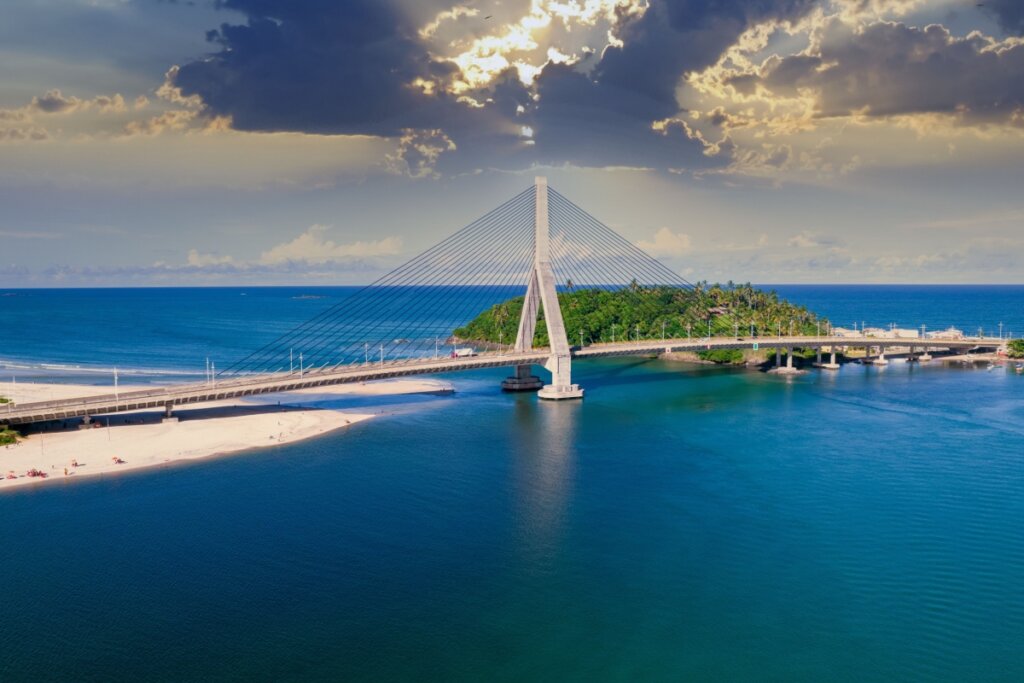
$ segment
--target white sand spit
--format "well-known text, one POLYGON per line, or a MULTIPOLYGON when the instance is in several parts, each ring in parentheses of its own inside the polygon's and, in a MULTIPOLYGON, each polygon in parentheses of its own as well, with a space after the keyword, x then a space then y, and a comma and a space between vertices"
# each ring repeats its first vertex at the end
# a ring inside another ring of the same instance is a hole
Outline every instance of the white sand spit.
MULTIPOLYGON (((451 391, 450 385, 436 380, 405 379, 361 384, 340 385, 277 395, 193 405, 182 408, 179 422, 162 422, 160 410, 110 416, 111 425, 86 430, 72 429, 30 435, 16 445, 0 449, 0 490, 27 485, 42 485, 100 475, 104 475, 304 440, 368 419, 376 412, 372 406, 361 406, 351 412, 302 406, 303 402, 346 396, 380 396, 451 391), (26 476, 31 468, 46 473, 46 478, 26 476), (16 478, 5 478, 10 471, 16 478)), ((24 402, 112 393, 112 386, 95 386, 18 383, 14 388, 10 382, 0 384, 0 395, 24 402)), ((108 416, 99 416, 96 423, 106 425, 108 416)))

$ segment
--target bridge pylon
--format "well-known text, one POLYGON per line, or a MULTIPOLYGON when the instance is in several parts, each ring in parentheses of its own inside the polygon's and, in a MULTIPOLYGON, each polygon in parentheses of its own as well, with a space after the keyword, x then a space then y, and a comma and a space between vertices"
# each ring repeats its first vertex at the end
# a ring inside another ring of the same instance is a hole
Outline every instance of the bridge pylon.
POLYGON ((531 350, 539 312, 543 310, 550 346, 551 354, 544 367, 551 372, 551 384, 542 386, 542 382, 531 374, 530 366, 517 366, 515 375, 501 383, 504 390, 517 391, 540 389, 538 395, 541 399, 556 400, 582 398, 583 392, 579 385, 571 383, 571 353, 557 295, 556 281, 551 261, 547 179, 538 176, 535 180, 535 224, 534 259, 529 278, 514 351, 521 352, 531 350))

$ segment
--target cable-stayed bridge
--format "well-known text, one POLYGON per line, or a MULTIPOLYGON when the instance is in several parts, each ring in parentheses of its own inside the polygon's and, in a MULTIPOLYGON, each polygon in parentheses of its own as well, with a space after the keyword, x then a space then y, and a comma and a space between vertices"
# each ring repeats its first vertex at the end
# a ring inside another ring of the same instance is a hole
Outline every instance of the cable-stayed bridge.
POLYGON ((405 376, 496 367, 514 368, 502 388, 514 391, 537 390, 540 398, 555 400, 581 398, 584 391, 572 381, 572 359, 682 351, 745 348, 777 350, 807 348, 820 349, 841 346, 877 347, 883 358, 886 348, 911 346, 923 350, 998 346, 1003 340, 892 339, 791 335, 741 337, 740 322, 695 309, 673 319, 671 335, 665 325, 637 324, 634 329, 602 331, 598 337, 566 328, 558 294, 576 290, 616 292, 639 320, 654 319, 657 303, 644 293, 699 293, 699 288, 616 233, 538 178, 534 185, 411 260, 202 382, 77 399, 10 405, 0 408, 0 423, 21 424, 150 408, 164 408, 169 416, 174 407, 222 399, 405 376), (453 334, 488 308, 499 325, 498 341, 462 352, 453 334), (546 385, 531 372, 534 365, 544 366, 552 378, 546 385), (522 296, 517 316, 506 302, 522 296))

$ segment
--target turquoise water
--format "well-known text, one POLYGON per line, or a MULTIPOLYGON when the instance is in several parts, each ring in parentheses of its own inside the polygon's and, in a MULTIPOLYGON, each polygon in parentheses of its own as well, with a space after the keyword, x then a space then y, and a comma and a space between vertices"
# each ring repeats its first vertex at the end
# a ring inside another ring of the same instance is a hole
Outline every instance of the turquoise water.
MULTIPOLYGON (((1024 677, 1024 379, 1006 371, 893 364, 885 368, 846 366, 841 372, 786 379, 748 372, 637 360, 579 362, 573 369, 588 393, 584 402, 556 404, 496 392, 502 371, 452 375, 457 394, 390 401, 381 417, 313 441, 148 472, 0 494, 1 680, 542 680, 1019 681, 1024 677)), ((173 349, 202 350, 201 334, 242 346, 230 333, 201 331, 181 342, 167 332, 163 358, 140 356, 139 367, 177 367, 173 349)), ((67 368, 39 369, 34 350, 6 340, 1 353, 32 376, 79 376, 67 368)), ((119 339, 150 324, 140 303, 130 323, 108 318, 103 329, 81 333, 119 339)), ((62 363, 99 366, 98 350, 52 340, 62 363)), ((197 293, 189 308, 197 319, 215 319, 219 304, 197 293)), ((284 310, 317 302, 276 293, 284 310)), ((839 292, 804 292, 836 302, 839 292)), ((263 315, 289 317, 264 304, 263 315)))

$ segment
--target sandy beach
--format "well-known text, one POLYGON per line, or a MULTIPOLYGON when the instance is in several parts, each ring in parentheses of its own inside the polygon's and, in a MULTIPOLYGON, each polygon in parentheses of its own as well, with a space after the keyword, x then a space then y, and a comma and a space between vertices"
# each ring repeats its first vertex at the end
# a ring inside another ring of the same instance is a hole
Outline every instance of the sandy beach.
MULTIPOLYGON (((160 410, 97 417, 95 428, 62 430, 31 434, 17 444, 0 449, 0 490, 23 486, 42 485, 116 473, 301 441, 369 419, 379 412, 366 403, 355 409, 338 410, 311 404, 343 397, 363 397, 450 392, 451 385, 437 380, 405 379, 358 384, 347 384, 255 398, 197 404, 177 412, 178 421, 163 421, 160 410), (47 474, 46 478, 26 476, 32 468, 47 474)), ((112 387, 84 385, 0 382, 0 394, 21 403, 112 393, 112 387)))

